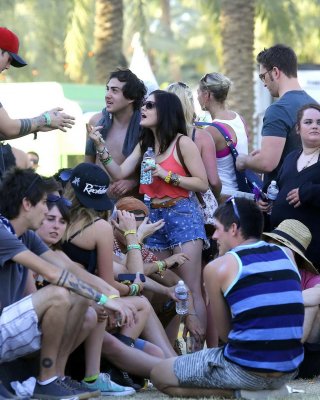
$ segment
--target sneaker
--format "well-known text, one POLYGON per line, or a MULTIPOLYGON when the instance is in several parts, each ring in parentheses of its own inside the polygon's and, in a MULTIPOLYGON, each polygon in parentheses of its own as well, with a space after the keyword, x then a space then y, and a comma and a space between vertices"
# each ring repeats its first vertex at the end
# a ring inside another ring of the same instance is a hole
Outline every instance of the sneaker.
POLYGON ((2 383, 0 380, 0 399, 12 399, 27 400, 30 398, 28 397, 22 397, 16 396, 13 394, 8 390, 6 388, 2 383))
POLYGON ((80 393, 76 393, 76 390, 72 389, 59 378, 50 383, 46 385, 41 385, 37 383, 34 390, 33 398, 36 399, 53 400, 57 399, 61 400, 66 399, 79 400, 80 393))
POLYGON ((91 383, 86 382, 82 380, 82 384, 91 389, 100 390, 101 394, 101 396, 124 396, 131 395, 136 393, 134 389, 131 387, 127 387, 121 386, 116 383, 115 383, 110 379, 110 375, 106 373, 100 373, 98 378, 95 382, 91 383))
POLYGON ((75 392, 79 394, 78 395, 79 399, 86 399, 91 398, 100 397, 101 394, 100 390, 91 389, 86 386, 81 382, 75 380, 68 376, 67 376, 63 379, 63 383, 69 387, 71 389, 75 390, 75 392))
POLYGON ((113 367, 108 371, 112 381, 113 381, 122 386, 131 387, 136 391, 140 391, 142 389, 142 385, 140 385, 140 383, 134 381, 130 375, 125 371, 119 369, 115 367, 113 367))

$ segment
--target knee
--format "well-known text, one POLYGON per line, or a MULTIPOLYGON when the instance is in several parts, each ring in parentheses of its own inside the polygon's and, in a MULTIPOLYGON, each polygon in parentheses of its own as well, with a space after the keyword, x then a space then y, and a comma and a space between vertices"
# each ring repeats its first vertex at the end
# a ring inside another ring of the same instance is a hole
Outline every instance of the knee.
POLYGON ((95 310, 91 307, 89 307, 85 315, 84 321, 83 324, 83 330, 91 330, 95 328, 97 324, 97 314, 95 310))
POLYGON ((54 307, 62 307, 68 310, 71 306, 71 297, 70 292, 66 289, 65 288, 52 285, 49 286, 47 286, 49 292, 48 297, 49 302, 50 300, 50 305, 54 307))

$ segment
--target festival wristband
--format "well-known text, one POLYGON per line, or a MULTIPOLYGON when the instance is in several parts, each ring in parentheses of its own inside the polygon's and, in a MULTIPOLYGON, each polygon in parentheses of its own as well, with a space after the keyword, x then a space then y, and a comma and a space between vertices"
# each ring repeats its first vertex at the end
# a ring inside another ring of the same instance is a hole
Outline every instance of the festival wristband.
POLYGON ((98 305, 102 305, 102 306, 106 304, 109 298, 105 295, 103 294, 101 294, 101 296, 98 302, 97 303, 98 305))

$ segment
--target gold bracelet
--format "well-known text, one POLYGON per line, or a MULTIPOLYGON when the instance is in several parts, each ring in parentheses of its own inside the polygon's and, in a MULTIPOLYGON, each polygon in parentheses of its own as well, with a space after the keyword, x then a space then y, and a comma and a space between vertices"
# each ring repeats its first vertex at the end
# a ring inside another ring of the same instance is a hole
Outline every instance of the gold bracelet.
POLYGON ((168 171, 168 175, 164 178, 164 181, 169 184, 171 179, 172 173, 172 171, 168 171))

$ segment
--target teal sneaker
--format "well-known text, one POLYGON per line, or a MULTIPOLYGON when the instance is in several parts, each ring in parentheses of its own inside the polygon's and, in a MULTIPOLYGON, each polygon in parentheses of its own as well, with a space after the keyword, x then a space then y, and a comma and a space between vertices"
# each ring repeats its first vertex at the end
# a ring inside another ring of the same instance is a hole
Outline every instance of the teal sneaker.
POLYGON ((134 389, 131 387, 127 387, 119 385, 110 380, 110 375, 106 373, 100 373, 98 378, 95 382, 91 383, 85 382, 83 379, 82 384, 85 385, 89 389, 94 390, 98 390, 101 392, 101 396, 125 396, 132 395, 136 393, 134 389))

